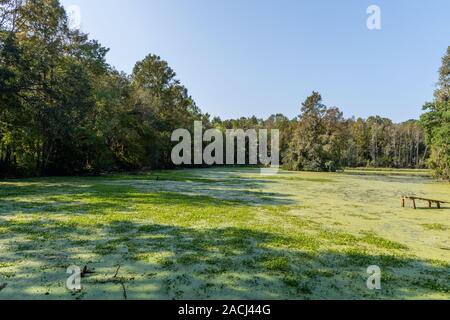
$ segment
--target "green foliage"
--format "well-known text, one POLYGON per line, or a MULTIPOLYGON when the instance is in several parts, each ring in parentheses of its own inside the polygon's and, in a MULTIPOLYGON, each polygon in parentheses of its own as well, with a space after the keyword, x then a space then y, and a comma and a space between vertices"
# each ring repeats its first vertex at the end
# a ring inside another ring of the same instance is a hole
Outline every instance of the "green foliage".
POLYGON ((95 112, 95 102, 92 98, 92 88, 97 74, 107 71, 104 57, 107 51, 96 43, 88 40, 86 36, 76 31, 69 30, 64 10, 58 1, 44 0, 25 1, 5 1, 2 7, 14 8, 11 14, 2 17, 2 21, 10 21, 2 25, 1 33, 0 60, 1 64, 0 81, 3 85, 0 97, 2 120, 0 135, 0 162, 3 173, 11 175, 81 173, 94 164, 97 159, 96 137, 91 130, 91 117, 95 112))
POLYGON ((286 167, 292 170, 325 171, 335 171, 340 165, 340 154, 344 142, 342 132, 339 123, 342 119, 342 113, 336 108, 328 109, 322 102, 322 96, 318 93, 314 91, 311 96, 307 98, 303 104, 298 122, 294 128, 294 133, 285 160, 286 167))
POLYGON ((438 84, 439 88, 438 89, 435 93, 435 97, 437 101, 449 101, 450 99, 450 45, 447 49, 446 55, 442 58, 442 65, 439 71, 439 80, 438 84))
POLYGON ((391 120, 379 117, 364 119, 345 119, 339 109, 325 106, 319 93, 315 92, 303 103, 299 117, 291 120, 281 114, 272 115, 266 120, 253 117, 228 120, 213 119, 207 114, 202 114, 167 62, 155 55, 150 55, 137 63, 131 75, 117 72, 104 61, 108 50, 82 32, 69 29, 65 11, 58 0, 0 0, 0 176, 63 175, 95 174, 103 171, 171 168, 172 131, 179 128, 191 129, 195 120, 202 120, 205 128, 232 129, 279 129, 281 158, 285 167, 292 170, 335 171, 343 167, 368 167, 423 168, 431 152, 430 165, 440 177, 449 177, 449 70, 450 52, 443 60, 435 103, 424 106, 428 113, 422 117, 423 128, 416 120, 395 125, 391 120), (428 138, 425 142, 424 128, 428 138))
POLYGON ((133 90, 133 101, 135 105, 134 111, 140 115, 139 130, 141 133, 141 147, 144 151, 144 162, 137 164, 143 166, 154 168, 158 168, 170 166, 171 160, 171 150, 172 146, 171 137, 172 132, 179 128, 192 128, 194 120, 201 120, 201 115, 200 111, 193 100, 188 94, 187 89, 175 78, 176 74, 160 57, 153 55, 149 55, 144 60, 137 63, 133 71, 131 82, 133 90))
POLYGON ((436 100, 432 103, 427 103, 423 108, 426 112, 421 118, 421 122, 425 130, 428 142, 432 150, 429 162, 430 167, 434 170, 436 177, 444 179, 450 180, 450 47, 448 47, 447 53, 443 60, 443 64, 440 70, 439 87, 435 94, 436 100))
POLYGON ((25 1, 5 0, 0 2, 0 175, 8 176, 27 175, 49 175, 97 173, 104 170, 166 167, 170 165, 171 133, 174 129, 191 127, 194 120, 200 118, 200 111, 165 61, 151 55, 137 64, 131 77, 117 72, 105 63, 105 56, 108 50, 78 31, 69 29, 65 11, 57 0, 35 0, 25 1))
POLYGON ((433 103, 429 103, 424 106, 424 110, 428 112, 421 117, 422 123, 426 130, 428 141, 432 148, 432 152, 429 161, 430 166, 434 171, 437 177, 445 179, 450 179, 450 101, 436 101, 433 103))
POLYGON ((366 120, 362 119, 344 119, 342 114, 338 108, 328 108, 322 104, 322 99, 319 93, 314 92, 303 104, 298 121, 292 122, 290 143, 284 154, 284 164, 287 169, 294 170, 323 171, 335 171, 343 167, 362 167, 367 166, 376 167, 415 168, 423 167, 428 154, 428 150, 424 142, 423 130, 415 120, 395 125, 391 120, 379 117, 371 117, 366 120))

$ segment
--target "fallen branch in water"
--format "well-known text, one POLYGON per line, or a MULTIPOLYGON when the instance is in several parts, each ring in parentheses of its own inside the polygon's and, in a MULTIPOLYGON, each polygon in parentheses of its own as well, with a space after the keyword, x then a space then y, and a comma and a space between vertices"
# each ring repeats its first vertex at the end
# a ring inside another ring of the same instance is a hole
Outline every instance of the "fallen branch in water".
POLYGON ((126 288, 124 282, 121 282, 122 287, 123 291, 123 294, 124 300, 127 300, 127 295, 126 288))

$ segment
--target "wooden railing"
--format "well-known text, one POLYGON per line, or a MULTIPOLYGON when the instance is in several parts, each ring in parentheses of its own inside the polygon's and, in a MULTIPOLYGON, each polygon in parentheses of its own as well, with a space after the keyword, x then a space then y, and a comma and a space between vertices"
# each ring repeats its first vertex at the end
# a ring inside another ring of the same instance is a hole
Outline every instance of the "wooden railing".
POLYGON ((449 202, 438 200, 436 200, 419 197, 413 196, 403 196, 401 202, 402 200, 402 207, 405 207, 406 201, 407 200, 411 200, 413 203, 414 209, 417 209, 416 200, 428 202, 429 206, 429 208, 432 208, 432 204, 436 204, 438 209, 441 209, 441 204, 445 204, 449 202))

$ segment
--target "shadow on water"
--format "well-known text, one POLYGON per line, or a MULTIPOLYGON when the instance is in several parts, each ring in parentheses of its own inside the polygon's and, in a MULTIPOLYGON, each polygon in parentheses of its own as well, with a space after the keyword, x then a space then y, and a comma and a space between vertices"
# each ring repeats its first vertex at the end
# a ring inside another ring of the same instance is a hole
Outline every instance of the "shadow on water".
POLYGON ((134 206, 147 205, 157 208, 179 207, 186 211, 196 212, 204 207, 217 208, 229 212, 236 208, 262 204, 272 207, 293 203, 287 194, 266 192, 264 187, 273 182, 268 179, 216 179, 213 184, 189 176, 172 180, 170 176, 163 177, 161 181, 153 176, 125 181, 123 177, 107 178, 40 179, 36 181, 0 184, 0 285, 7 284, 0 292, 0 299, 47 299, 100 298, 123 299, 121 283, 126 283, 127 298, 154 299, 337 299, 411 298, 437 294, 449 298, 449 266, 395 254, 376 254, 369 251, 351 249, 331 250, 323 238, 301 233, 290 236, 244 227, 192 227, 152 222, 151 215, 141 220, 110 221, 100 219, 112 213, 134 213, 134 206), (94 268, 98 271, 83 279, 84 291, 74 296, 65 290, 66 268, 72 264, 94 268), (367 291, 367 267, 371 265, 381 266, 383 273, 383 289, 379 292, 367 291), (113 278, 117 265, 121 265, 120 278, 113 278), (27 214, 42 214, 41 218, 26 219, 27 214), (20 214, 24 219, 15 220, 9 218, 20 214), (61 220, 55 215, 63 215, 68 219, 61 220), (230 199, 218 198, 223 193, 230 199))
POLYGON ((52 220, 41 220, 37 226, 35 222, 8 225, 8 232, 0 237, 10 239, 6 253, 0 256, 0 263, 20 261, 45 266, 32 272, 24 266, 18 265, 10 277, 3 277, 0 268, 0 281, 9 285, 0 292, 0 299, 18 298, 22 299, 89 298, 101 294, 106 298, 120 299, 119 280, 112 276, 117 266, 121 265, 120 281, 126 283, 127 297, 132 298, 189 299, 312 299, 339 298, 343 299, 412 298, 422 295, 439 293, 448 297, 450 291, 448 279, 449 273, 448 265, 435 265, 428 262, 396 255, 382 255, 361 251, 344 252, 325 250, 320 246, 320 239, 311 240, 234 227, 203 229, 126 221, 95 225, 96 234, 90 229, 75 225, 63 226, 52 220), (99 270, 107 269, 109 274, 96 273, 83 279, 84 289, 82 294, 72 296, 69 292, 53 296, 50 290, 40 293, 33 292, 30 287, 39 288, 64 287, 66 267, 73 264, 81 266, 88 265, 99 270), (379 265, 383 271, 383 289, 376 293, 368 290, 366 286, 367 275, 366 270, 369 265, 379 265), (81 258, 79 252, 91 254, 89 258, 81 258), (84 234, 90 234, 88 240, 78 238, 84 234), (35 230, 34 239, 29 230, 35 230))
POLYGON ((96 180, 76 178, 63 182, 56 177, 48 180, 42 179, 39 183, 33 182, 18 184, 0 184, 0 216, 41 212, 52 213, 63 213, 68 212, 85 213, 93 211, 98 212, 109 210, 124 211, 131 211, 130 206, 149 204, 172 206, 200 207, 206 205, 234 206, 239 205, 262 205, 273 206, 295 204, 293 200, 289 199, 290 195, 286 194, 264 191, 270 181, 260 180, 231 180, 226 183, 217 182, 213 184, 187 180, 163 181, 152 179, 124 180, 117 179, 96 180), (91 198, 97 199, 93 202, 84 201, 91 198))

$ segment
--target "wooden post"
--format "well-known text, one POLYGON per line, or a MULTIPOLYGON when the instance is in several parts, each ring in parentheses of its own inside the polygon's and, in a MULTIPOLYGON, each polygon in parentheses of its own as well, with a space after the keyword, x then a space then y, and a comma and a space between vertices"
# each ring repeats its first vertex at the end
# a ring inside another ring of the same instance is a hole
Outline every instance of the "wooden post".
POLYGON ((427 201, 429 202, 429 208, 432 208, 432 202, 431 201, 427 201))
POLYGON ((441 209, 441 203, 439 202, 437 202, 437 205, 438 209, 441 209))
POLYGON ((405 197, 402 197, 402 207, 405 208, 405 197))
POLYGON ((413 201, 414 209, 416 210, 417 209, 416 204, 416 199, 412 199, 413 201))

